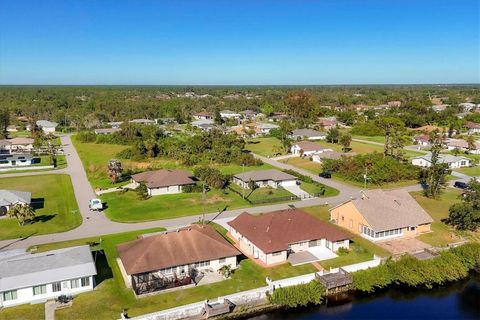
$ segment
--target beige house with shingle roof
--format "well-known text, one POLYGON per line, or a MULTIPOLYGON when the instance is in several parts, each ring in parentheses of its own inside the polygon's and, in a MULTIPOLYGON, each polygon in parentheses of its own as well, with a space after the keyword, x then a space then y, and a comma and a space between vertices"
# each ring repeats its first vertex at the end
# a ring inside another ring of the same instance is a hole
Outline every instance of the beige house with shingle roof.
POLYGON ((297 185, 297 178, 290 174, 274 169, 268 170, 257 170, 236 174, 233 177, 233 182, 238 185, 245 189, 249 188, 249 182, 251 181, 255 182, 258 187, 266 187, 268 186, 273 188, 293 186, 297 185))
POLYGON ((149 171, 136 174, 131 176, 133 187, 137 189, 141 182, 145 183, 150 196, 181 193, 183 186, 195 184, 192 173, 182 170, 159 169, 161 170, 149 171))
POLYGON ((430 231, 431 223, 434 221, 406 190, 385 190, 377 189, 362 192, 361 197, 349 201, 330 209, 330 218, 336 224, 371 241, 378 241, 392 238, 408 236, 413 236, 430 231))

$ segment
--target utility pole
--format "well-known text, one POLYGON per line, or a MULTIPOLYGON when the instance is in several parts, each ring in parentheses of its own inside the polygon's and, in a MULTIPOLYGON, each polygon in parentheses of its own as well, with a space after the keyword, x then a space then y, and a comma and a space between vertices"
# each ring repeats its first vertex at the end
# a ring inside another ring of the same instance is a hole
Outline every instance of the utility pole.
MULTIPOLYGON (((245 199, 245 194, 244 196, 245 190, 245 185, 243 184, 245 184, 242 180, 242 199, 245 199)), ((242 164, 242 177, 244 172, 244 166, 246 165, 242 164)))
POLYGON ((204 225, 206 210, 206 197, 205 182, 203 182, 202 187, 202 194, 203 210, 203 214, 202 225, 204 225))

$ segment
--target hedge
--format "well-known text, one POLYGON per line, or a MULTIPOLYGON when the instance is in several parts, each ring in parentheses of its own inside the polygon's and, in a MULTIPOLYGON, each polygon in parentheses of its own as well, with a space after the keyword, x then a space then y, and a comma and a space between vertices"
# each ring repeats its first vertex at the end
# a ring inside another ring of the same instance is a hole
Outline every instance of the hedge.
POLYGON ((306 284, 302 284, 283 288, 279 288, 274 290, 273 294, 268 294, 268 299, 271 304, 279 305, 285 307, 292 308, 300 306, 305 306, 311 304, 321 304, 325 295, 326 291, 325 287, 316 280, 312 280, 312 281, 306 284))

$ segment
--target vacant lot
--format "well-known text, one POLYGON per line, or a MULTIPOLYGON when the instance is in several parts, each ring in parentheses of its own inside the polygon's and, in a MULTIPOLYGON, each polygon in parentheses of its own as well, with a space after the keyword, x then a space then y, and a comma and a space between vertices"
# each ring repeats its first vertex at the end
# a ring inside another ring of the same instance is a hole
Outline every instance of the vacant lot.
POLYGON ((455 171, 457 171, 470 176, 474 176, 475 177, 480 176, 480 166, 473 166, 475 167, 471 167, 455 169, 455 171))
MULTIPOLYGON (((56 311, 55 319, 91 319, 93 314, 96 319, 117 319, 122 309, 128 309, 129 315, 134 316, 204 300, 255 288, 266 285, 265 278, 279 279, 313 272, 317 271, 311 264, 295 267, 288 264, 266 269, 261 267, 247 259, 241 260, 239 269, 235 271, 231 279, 209 285, 202 286, 136 299, 132 291, 126 288, 116 262, 118 255, 116 248, 118 244, 135 239, 139 234, 162 230, 154 229, 111 235, 107 235, 99 237, 47 245, 37 247, 40 251, 77 245, 102 241, 95 249, 103 249, 106 254, 107 262, 97 267, 100 274, 107 275, 98 285, 95 291, 79 295, 75 299, 72 307, 56 311)), ((36 305, 29 305, 19 307, 9 308, 0 311, 0 318, 5 319, 16 319, 20 316, 30 319, 43 319, 43 304, 41 309, 36 305)), ((224 234, 226 232, 221 226, 214 226, 224 234)))
POLYGON ((448 218, 448 210, 451 205, 460 201, 459 197, 461 193, 461 191, 454 189, 447 189, 447 191, 440 195, 438 199, 433 199, 425 197, 419 192, 412 193, 412 195, 417 201, 429 214, 434 220, 432 224, 432 233, 428 233, 420 236, 418 239, 434 246, 444 246, 449 243, 458 242, 463 237, 479 241, 480 239, 480 231, 474 232, 459 232, 452 227, 441 221, 448 218))
POLYGON ((363 140, 368 141, 380 143, 385 143, 385 136, 369 136, 353 135, 352 138, 355 139, 363 140))
POLYGON ((24 237, 32 235, 46 234, 66 231, 74 228, 80 225, 82 220, 78 210, 77 204, 75 199, 69 175, 52 174, 50 175, 41 175, 10 178, 0 178, 0 189, 11 189, 23 191, 28 191, 32 193, 32 203, 37 215, 34 222, 19 227, 17 220, 9 218, 4 218, 0 219, 0 240, 24 237))
POLYGON ((270 157, 282 155, 286 154, 282 146, 281 141, 276 138, 272 137, 261 138, 253 139, 246 144, 246 149, 252 152, 266 157, 270 157))

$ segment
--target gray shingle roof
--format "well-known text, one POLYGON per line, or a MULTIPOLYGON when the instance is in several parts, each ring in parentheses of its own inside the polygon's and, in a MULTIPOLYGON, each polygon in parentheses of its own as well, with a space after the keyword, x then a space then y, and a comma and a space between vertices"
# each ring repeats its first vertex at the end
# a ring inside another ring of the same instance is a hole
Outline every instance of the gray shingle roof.
POLYGON ((311 129, 310 129, 304 128, 306 129, 299 129, 293 130, 292 135, 292 136, 297 137, 306 137, 310 138, 311 137, 326 136, 326 133, 321 132, 311 129))
POLYGON ((36 123, 38 126, 43 128, 44 127, 48 127, 46 128, 50 127, 55 128, 58 124, 59 123, 49 121, 47 120, 38 120, 36 123))
POLYGON ((96 275, 97 273, 91 252, 89 246, 86 245, 49 251, 41 253, 19 255, 0 259, 0 291, 10 290, 72 279, 96 275))
MULTIPOLYGON (((446 164, 457 162, 462 160, 466 160, 470 161, 470 159, 462 156, 456 156, 448 154, 439 154, 438 158, 438 162, 441 163, 448 163, 446 164)), ((419 156, 412 158, 412 160, 415 159, 423 159, 429 162, 431 162, 431 153, 425 155, 419 156)))
POLYGON ((1 189, 0 192, 0 206, 8 206, 17 203, 22 202, 20 203, 30 204, 31 200, 31 193, 22 191, 13 190, 1 189))
POLYGON ((234 177, 239 179, 245 182, 247 182, 251 180, 256 181, 262 181, 269 180, 278 181, 293 180, 298 179, 294 176, 274 169, 266 170, 251 171, 243 173, 235 174, 234 177))
POLYGON ((366 220, 371 227, 377 232, 412 226, 416 226, 433 222, 433 220, 425 211, 406 190, 399 189, 397 190, 385 190, 377 189, 363 192, 363 196, 359 198, 351 200, 353 204, 366 220))

